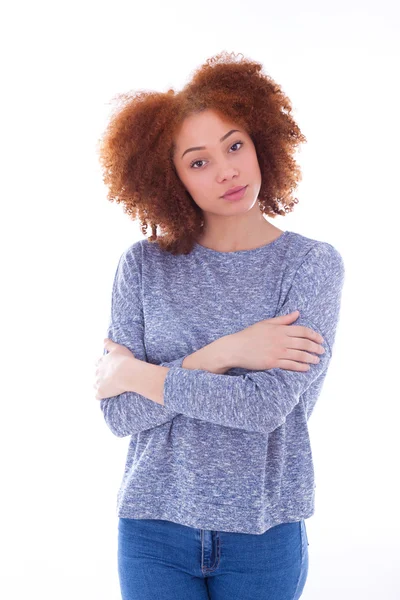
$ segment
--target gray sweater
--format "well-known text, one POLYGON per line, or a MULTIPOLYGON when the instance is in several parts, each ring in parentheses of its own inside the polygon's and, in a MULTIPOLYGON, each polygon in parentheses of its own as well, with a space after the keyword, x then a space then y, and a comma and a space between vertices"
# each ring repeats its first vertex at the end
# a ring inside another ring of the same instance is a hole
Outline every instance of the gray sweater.
POLYGON ((345 271, 342 256, 331 244, 309 238, 287 230, 275 241, 255 249, 232 252, 219 252, 197 244, 189 255, 171 255, 146 239, 135 242, 120 257, 113 283, 110 319, 106 337, 129 348, 138 359, 154 364, 170 367, 164 383, 164 406, 132 391, 100 400, 101 409, 110 431, 118 437, 130 436, 125 468, 117 499, 117 517, 141 519, 162 519, 192 527, 233 532, 260 534, 280 523, 297 521, 313 516, 315 488, 312 454, 307 423, 320 393, 332 355, 339 313, 345 271), (304 325, 322 334, 325 351, 318 364, 311 364, 309 371, 298 372, 277 368, 259 371, 235 367, 223 374, 182 368, 184 358, 220 337, 237 332, 259 321, 297 310, 301 315, 292 325, 304 325))

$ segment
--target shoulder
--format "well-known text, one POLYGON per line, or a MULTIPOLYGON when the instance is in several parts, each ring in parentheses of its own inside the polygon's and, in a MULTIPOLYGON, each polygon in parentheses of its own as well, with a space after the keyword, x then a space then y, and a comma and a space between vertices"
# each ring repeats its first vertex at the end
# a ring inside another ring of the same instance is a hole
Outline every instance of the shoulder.
POLYGON ((297 260, 296 270, 299 269, 306 272, 317 273, 324 278, 328 276, 340 278, 344 278, 345 266, 343 257, 339 250, 332 244, 326 241, 318 240, 293 232, 292 231, 291 249, 297 260))
POLYGON ((129 257, 131 256, 136 258, 137 257, 142 253, 142 245, 144 240, 140 240, 133 243, 129 246, 123 251, 122 256, 129 257))
POLYGON ((149 242, 147 238, 145 238, 133 243, 124 250, 120 258, 120 263, 126 271, 137 273, 141 278, 145 272, 156 272, 159 268, 163 269, 166 268, 169 255, 168 253, 162 251, 159 245, 155 242, 149 242))
POLYGON ((121 264, 124 264, 132 268, 136 267, 140 269, 149 252, 148 246, 152 245, 146 239, 142 239, 133 243, 126 248, 122 253, 119 260, 121 264))
POLYGON ((145 238, 131 244, 124 252, 127 256, 131 256, 138 260, 144 258, 154 258, 161 257, 166 254, 163 253, 159 245, 155 242, 151 242, 146 238, 145 238))

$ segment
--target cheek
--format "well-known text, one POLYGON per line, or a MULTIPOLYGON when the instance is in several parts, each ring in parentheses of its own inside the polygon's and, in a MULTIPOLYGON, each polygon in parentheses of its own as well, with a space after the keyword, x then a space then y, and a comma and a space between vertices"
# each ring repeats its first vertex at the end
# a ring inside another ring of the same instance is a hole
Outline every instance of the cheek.
POLYGON ((187 170, 182 170, 178 175, 183 185, 188 192, 192 195, 192 193, 195 188, 195 183, 194 179, 191 175, 187 170))
POLYGON ((250 173, 251 173, 253 177, 259 179, 261 178, 261 174, 259 164, 256 155, 255 155, 249 159, 246 170, 250 173))
POLYGON ((207 197, 212 189, 213 185, 212 179, 209 174, 204 171, 200 172, 190 173, 186 175, 187 185, 188 189, 189 189, 200 198, 203 196, 207 197))
POLYGON ((246 157, 246 161, 249 167, 250 167, 254 170, 259 170, 258 159, 255 150, 251 150, 246 157))

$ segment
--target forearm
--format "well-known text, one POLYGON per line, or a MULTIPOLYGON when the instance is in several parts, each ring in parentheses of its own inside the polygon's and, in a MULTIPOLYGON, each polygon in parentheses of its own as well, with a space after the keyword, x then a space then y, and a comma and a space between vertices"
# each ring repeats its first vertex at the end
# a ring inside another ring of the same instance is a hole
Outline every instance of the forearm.
MULTIPOLYGON (((124 388, 128 391, 134 392, 162 405, 164 405, 163 397, 164 381, 170 368, 149 363, 133 358, 127 373, 124 388)), ((202 370, 217 374, 223 374, 231 368, 231 355, 232 345, 229 334, 218 339, 190 355, 185 358, 182 364, 182 368, 196 370, 202 370)))
POLYGON ((226 335, 205 346, 186 357, 182 364, 182 368, 194 370, 198 369, 208 371, 217 374, 223 374, 233 367, 232 354, 232 336, 226 335))
POLYGON ((130 359, 130 367, 124 382, 124 388, 129 392, 135 392, 159 404, 164 405, 163 398, 163 394, 164 380, 170 368, 153 364, 134 358, 130 359))

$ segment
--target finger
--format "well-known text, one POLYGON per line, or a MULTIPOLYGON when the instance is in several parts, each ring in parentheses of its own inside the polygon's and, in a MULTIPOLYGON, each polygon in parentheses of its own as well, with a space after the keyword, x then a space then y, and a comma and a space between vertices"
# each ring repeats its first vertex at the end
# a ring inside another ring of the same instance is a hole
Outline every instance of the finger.
POLYGON ((299 311, 297 310, 293 311, 292 312, 285 315, 281 315, 273 318, 275 322, 278 321, 284 321, 289 320, 294 318, 294 317, 299 315, 299 311))
POLYGON ((323 343, 324 341, 323 337, 318 333, 310 328, 303 326, 288 326, 289 328, 286 334, 291 337, 296 337, 305 338, 309 339, 318 343, 323 343))
POLYGON ((278 359, 277 362, 278 368, 282 368, 287 370, 300 371, 306 371, 310 370, 311 366, 307 364, 303 363, 299 363, 295 361, 288 360, 282 359, 278 359))
POLYGON ((320 362, 320 357, 313 354, 311 354, 305 351, 299 350, 290 349, 290 351, 286 353, 288 354, 288 360, 292 360, 297 362, 301 362, 312 363, 316 364, 320 362))

